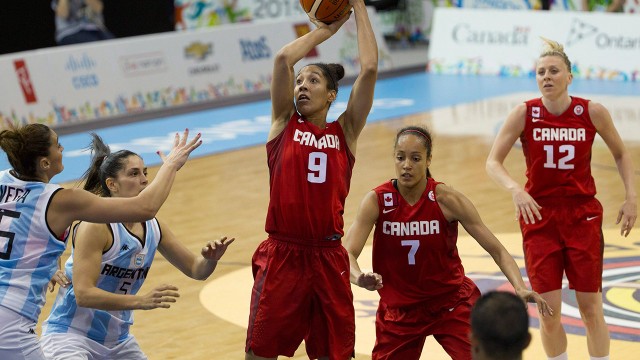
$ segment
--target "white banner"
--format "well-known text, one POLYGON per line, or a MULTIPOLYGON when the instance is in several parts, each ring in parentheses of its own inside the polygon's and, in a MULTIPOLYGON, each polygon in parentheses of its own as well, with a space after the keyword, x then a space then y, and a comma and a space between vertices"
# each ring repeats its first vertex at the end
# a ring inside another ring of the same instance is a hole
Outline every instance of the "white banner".
MULTIPOLYGON (((0 128, 9 123, 26 123, 39 122, 54 126, 84 122, 152 110, 162 109, 267 91, 270 85, 274 55, 281 47, 315 27, 305 15, 280 21, 249 24, 233 24, 195 31, 168 33, 46 49, 0 56, 0 128)), ((345 66, 345 76, 355 76, 359 70, 355 21, 353 16, 337 34, 312 51, 299 65, 315 62, 339 63, 345 66)), ((379 30, 377 35, 381 71, 394 69, 393 61, 379 30)), ((379 29, 375 12, 370 11, 373 28, 379 29)))
MULTIPOLYGON (((541 10, 542 5, 540 0, 457 0, 455 2, 457 7, 466 8, 504 9, 507 10, 541 10)), ((581 10, 581 4, 580 0, 558 0, 551 3, 550 10, 558 10, 562 11, 571 10, 581 10)))
POLYGON ((618 13, 512 11, 476 9, 436 8, 429 52, 428 70, 435 73, 516 76, 534 76, 536 61, 542 48, 541 36, 561 42, 571 62, 575 78, 627 81, 640 81, 640 29, 638 16, 618 13))

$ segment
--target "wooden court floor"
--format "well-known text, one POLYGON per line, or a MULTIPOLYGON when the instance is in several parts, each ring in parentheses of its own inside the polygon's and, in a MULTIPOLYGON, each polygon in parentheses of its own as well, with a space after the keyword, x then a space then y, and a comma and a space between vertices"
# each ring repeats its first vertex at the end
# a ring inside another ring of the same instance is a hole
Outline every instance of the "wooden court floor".
MULTIPOLYGON (((253 251, 265 237, 264 224, 268 200, 268 179, 265 150, 263 145, 214 155, 195 157, 180 171, 170 197, 158 215, 192 251, 197 252, 205 242, 223 235, 236 237, 236 241, 229 249, 211 278, 203 282, 188 279, 158 254, 141 293, 160 283, 174 284, 180 288, 181 297, 171 308, 136 312, 132 332, 150 359, 243 359, 246 326, 226 321, 227 315, 246 311, 250 299, 225 288, 216 289, 216 280, 234 272, 249 267, 253 251), (201 292, 205 285, 211 285, 204 302, 212 302, 213 312, 201 302, 201 292)), ((471 108, 456 107, 437 112, 420 114, 369 124, 362 133, 356 153, 357 159, 344 215, 346 228, 351 224, 361 199, 373 187, 394 176, 392 150, 395 132, 405 125, 418 124, 433 128, 434 144, 431 172, 436 179, 445 182, 468 196, 476 206, 484 221, 503 241, 522 267, 520 242, 510 194, 498 188, 484 172, 484 163, 492 141, 492 119, 475 119, 485 123, 483 132, 450 134, 437 123, 456 123, 466 119, 459 118, 476 106, 496 106, 507 111, 511 103, 495 105, 470 104, 471 108)), ((593 150, 593 174, 599 191, 598 198, 605 208, 604 229, 614 235, 604 241, 619 245, 607 249, 605 257, 618 256, 624 247, 624 256, 639 258, 640 252, 640 228, 637 224, 630 237, 625 239, 615 236, 615 215, 624 197, 623 187, 610 154, 602 141, 596 141, 593 150)), ((477 245, 467 238, 459 242, 460 253, 467 272, 482 271, 499 272, 495 264, 488 270, 479 268, 477 245)), ((637 359, 640 344, 632 341, 613 340, 612 345, 612 359, 637 359)), ((520 149, 514 149, 506 160, 506 167, 522 182, 524 178, 524 161, 520 149)), ((587 358, 584 336, 569 335, 571 359, 587 358)), ((532 327, 533 343, 524 355, 526 359, 544 359, 537 329, 532 327)), ((640 170, 640 142, 625 141, 634 159, 635 168, 640 170)), ((639 296, 632 293, 631 300, 625 302, 628 311, 637 318, 640 313, 639 296)), ((49 294, 41 321, 47 316, 55 294, 49 294)), ((247 280, 233 285, 246 292, 253 285, 247 280)), ((625 288, 638 292, 638 279, 627 282, 625 288)), ((636 125, 640 123, 639 112, 628 114, 636 125)), ((307 359, 302 346, 293 359, 307 359)), ((370 359, 370 353, 358 351, 357 359, 370 359)), ((435 351, 431 359, 447 359, 435 351)), ((636 189, 640 188, 640 178, 636 169, 636 189)), ((640 339, 636 322, 635 341, 640 339)), ((371 334, 361 335, 358 328, 357 339, 371 334)), ((503 118, 507 112, 498 111, 503 118)), ((153 175, 157 169, 153 168, 149 172, 153 175)), ((62 260, 70 253, 68 248, 62 260)))

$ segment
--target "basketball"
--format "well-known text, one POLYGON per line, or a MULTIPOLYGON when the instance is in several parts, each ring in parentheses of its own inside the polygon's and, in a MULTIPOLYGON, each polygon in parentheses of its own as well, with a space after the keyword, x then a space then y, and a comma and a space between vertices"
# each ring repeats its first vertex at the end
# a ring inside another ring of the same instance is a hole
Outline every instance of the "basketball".
POLYGON ((310 18, 315 19, 324 23, 329 24, 341 18, 353 7, 349 4, 348 0, 299 0, 302 7, 310 18))

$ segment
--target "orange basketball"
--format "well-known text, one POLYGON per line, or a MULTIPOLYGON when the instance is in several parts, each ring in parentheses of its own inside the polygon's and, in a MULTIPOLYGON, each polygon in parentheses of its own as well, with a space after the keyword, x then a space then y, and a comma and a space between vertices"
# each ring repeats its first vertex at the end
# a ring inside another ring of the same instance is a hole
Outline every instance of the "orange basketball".
POLYGON ((311 19, 316 19, 327 24, 329 24, 341 18, 353 7, 349 4, 348 0, 299 0, 302 7, 311 19))

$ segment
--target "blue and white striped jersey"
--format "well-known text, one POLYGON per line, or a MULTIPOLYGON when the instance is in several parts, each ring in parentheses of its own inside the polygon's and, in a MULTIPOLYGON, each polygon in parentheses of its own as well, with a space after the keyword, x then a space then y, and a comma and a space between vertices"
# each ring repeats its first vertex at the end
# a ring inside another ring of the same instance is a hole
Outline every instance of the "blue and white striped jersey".
MULTIPOLYGON (((103 290, 118 294, 136 294, 147 277, 155 254, 161 238, 161 230, 155 218, 144 223, 145 231, 144 242, 127 230, 123 224, 119 223, 108 224, 113 235, 113 244, 102 256, 100 275, 96 286, 103 290)), ((81 307, 77 306, 73 284, 67 288, 60 288, 50 315, 43 326, 43 335, 58 333, 73 333, 85 336, 97 342, 108 346, 120 343, 129 336, 129 328, 133 323, 133 310, 109 311, 81 307)), ((66 276, 73 281, 73 253, 65 265, 66 276)))
POLYGON ((0 171, 0 305, 14 311, 27 318, 36 321, 44 304, 47 285, 57 269, 57 261, 65 249, 66 233, 59 239, 51 232, 46 220, 47 209, 54 194, 62 188, 58 185, 34 181, 23 181, 11 175, 9 170, 0 171))

